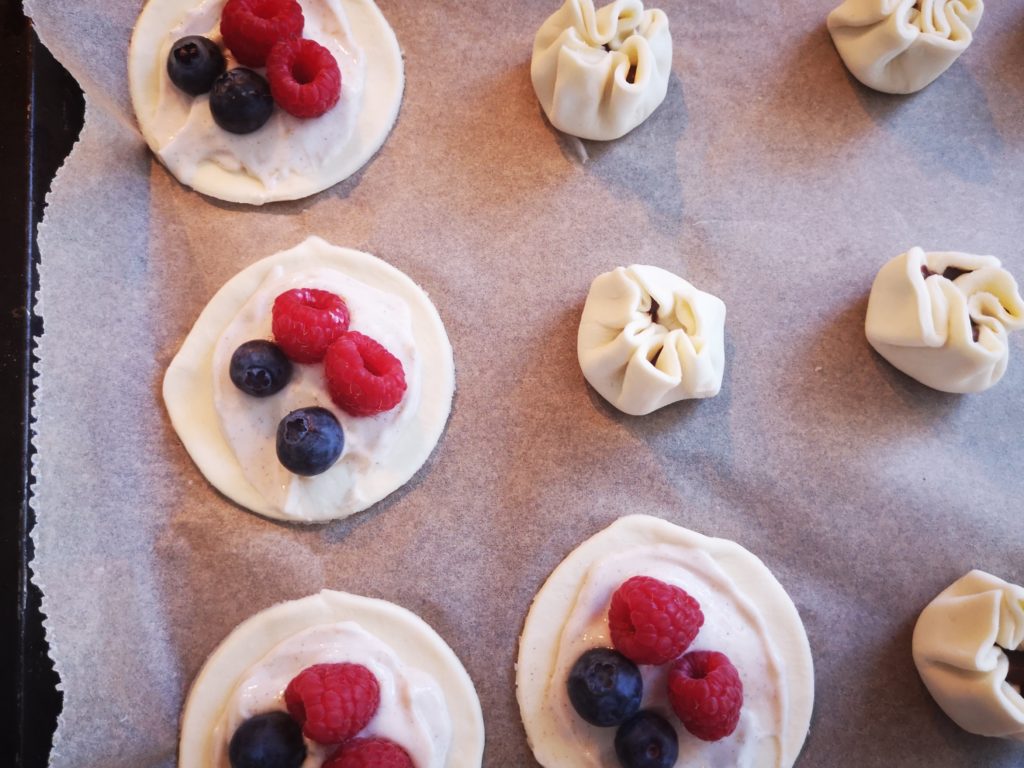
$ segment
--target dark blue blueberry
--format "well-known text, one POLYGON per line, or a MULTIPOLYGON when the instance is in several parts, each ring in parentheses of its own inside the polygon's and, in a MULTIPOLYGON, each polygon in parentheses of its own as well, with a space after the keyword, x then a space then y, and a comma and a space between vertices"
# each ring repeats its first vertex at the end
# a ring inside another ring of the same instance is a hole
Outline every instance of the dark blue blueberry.
POLYGON ((241 724, 232 737, 229 746, 229 758, 232 768, 300 768, 308 755, 300 726, 285 712, 271 712, 252 717, 241 724))
POLYGON ((238 134, 246 134, 256 131, 266 123, 274 110, 274 103, 267 81, 257 73, 247 68, 236 68, 222 74, 214 81, 210 95, 210 108, 215 122, 224 130, 238 134))
POLYGON ((210 40, 201 36, 187 36, 175 42, 168 56, 167 65, 168 74, 172 82, 180 89, 191 95, 195 96, 208 92, 219 75, 225 71, 226 64, 222 53, 218 46, 210 40))
POLYGON ((678 736, 672 725, 654 711, 644 710, 635 714, 619 727, 614 740, 615 751, 623 768, 671 768, 675 765, 678 755, 678 736))
POLYGON ((643 682, 638 666, 621 654, 611 649, 599 648, 587 651, 576 661, 571 670, 567 684, 569 699, 580 717, 594 725, 605 727, 618 725, 639 710, 643 692, 643 682))
POLYGON ((331 467, 341 455, 344 445, 344 433, 336 417, 328 410, 317 406, 293 411, 281 420, 277 432, 276 447, 279 460, 286 469, 298 475, 311 476, 322 473, 331 467))
POLYGON ((293 373, 292 363, 277 345, 267 340, 251 340, 239 346, 233 354, 230 362, 229 375, 234 385, 247 394, 257 397, 266 397, 281 391, 289 382, 293 373))

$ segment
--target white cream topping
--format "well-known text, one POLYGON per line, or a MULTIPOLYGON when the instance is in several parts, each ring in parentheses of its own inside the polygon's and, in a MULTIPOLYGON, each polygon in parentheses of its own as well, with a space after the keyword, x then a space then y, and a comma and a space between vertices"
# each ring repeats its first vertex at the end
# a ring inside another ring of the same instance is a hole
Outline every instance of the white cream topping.
POLYGON ((313 236, 295 248, 258 261, 235 276, 210 300, 165 373, 163 395, 173 426, 198 467, 216 488, 243 507, 270 517, 301 522, 315 522, 344 517, 371 506, 407 482, 429 457, 446 424, 454 391, 454 366, 451 347, 437 311, 423 290, 401 272, 369 254, 333 246, 313 236), (374 417, 351 417, 334 408, 326 392, 322 365, 295 365, 295 378, 284 390, 268 398, 251 398, 235 388, 228 377, 229 358, 239 344, 254 338, 270 338, 272 300, 284 289, 303 286, 333 289, 349 302, 352 328, 377 339, 404 363, 408 390, 396 409, 374 417), (275 436, 279 419, 292 409, 318 404, 334 411, 346 431, 346 449, 333 469, 312 478, 290 477, 277 465, 275 436))
POLYGON ((275 510, 288 517, 312 519, 335 518, 340 510, 365 506, 368 500, 364 479, 373 466, 384 463, 401 429, 414 417, 420 401, 421 387, 420 361, 413 337, 409 308, 400 296, 380 291, 338 271, 323 268, 288 272, 280 265, 270 271, 265 280, 223 332, 213 354, 214 400, 223 433, 247 479, 275 510), (395 409, 370 417, 352 417, 336 406, 327 393, 324 364, 293 364, 293 378, 281 392, 266 398, 255 398, 239 390, 230 380, 229 369, 232 353, 247 340, 271 338, 272 306, 278 295, 295 288, 313 288, 329 291, 344 298, 351 316, 350 329, 372 337, 402 362, 408 389, 395 409), (326 408, 337 417, 344 431, 345 443, 341 458, 326 472, 310 477, 296 475, 283 468, 276 454, 276 432, 281 419, 293 410, 315 406, 326 408))
POLYGON ((1004 650, 1024 650, 1024 587, 1008 583, 979 569, 968 573, 940 593, 922 612, 915 626, 912 645, 914 662, 924 683, 940 707, 963 729, 981 735, 1006 738, 1024 742, 1024 700, 1019 689, 1007 682, 1009 662, 1004 650))
MULTIPOLYGON (((210 766, 229 768, 227 749, 231 736, 244 721, 255 715, 272 711, 286 711, 284 691, 290 681, 306 668, 318 664, 352 663, 364 666, 375 676, 380 690, 380 705, 373 718, 359 736, 385 738, 403 746, 418 768, 444 768, 452 736, 452 726, 442 689, 431 675, 405 665, 385 641, 365 631, 359 624, 350 621, 306 629, 281 643, 251 668, 233 692, 223 715, 215 727, 210 766)), ((306 740, 308 754, 302 768, 319 768, 336 747, 306 740)))
MULTIPOLYGON (((209 93, 193 97, 177 88, 170 80, 165 67, 161 72, 159 94, 151 130, 157 143, 156 152, 164 164, 185 184, 192 184, 200 166, 205 163, 214 163, 226 171, 250 175, 272 192, 282 180, 293 174, 312 176, 344 149, 362 104, 366 65, 365 56, 353 38, 339 0, 303 0, 304 27, 302 36, 326 47, 338 63, 343 78, 340 101, 321 117, 306 119, 293 117, 277 105, 266 125, 251 134, 239 135, 223 130, 214 122, 209 105, 209 93)), ((220 15, 226 0, 205 0, 165 37, 159 55, 165 61, 175 41, 189 35, 202 35, 216 42, 225 54, 229 69, 239 66, 223 43, 220 31, 220 15)))
MULTIPOLYGON (((178 760, 179 768, 227 768, 226 749, 234 730, 250 715, 284 709, 283 692, 291 678, 312 664, 351 662, 365 665, 376 676, 381 690, 380 709, 362 734, 386 737, 406 748, 418 768, 481 768, 484 740, 483 718, 473 684, 455 654, 425 622, 413 613, 385 601, 327 590, 306 598, 275 605, 240 624, 211 655, 194 681, 183 711, 178 760)), ((311 751, 302 768, 319 768, 329 750, 307 741, 311 751)))
POLYGON ((607 612, 613 592, 631 576, 646 575, 680 586, 699 601, 706 620, 690 649, 722 651, 737 668, 744 686, 744 704, 735 734, 717 742, 704 742, 689 734, 672 714, 667 697, 667 667, 640 666, 644 681, 643 707, 654 709, 676 726, 679 742, 678 766, 790 766, 795 761, 807 732, 813 700, 813 673, 806 635, 792 601, 759 560, 734 543, 708 538, 649 516, 631 516, 622 519, 581 545, 559 566, 538 593, 524 627, 517 666, 517 694, 526 731, 536 759, 547 768, 615 768, 618 764, 613 745, 615 729, 593 727, 577 716, 567 696, 566 683, 572 664, 589 648, 611 646, 607 630, 607 612))
POLYGON ((579 364, 587 381, 610 403, 627 414, 642 415, 683 399, 712 397, 720 391, 725 363, 724 342, 725 304, 717 297, 699 290, 678 276, 657 267, 633 265, 599 275, 591 284, 580 322, 577 347, 579 364))
POLYGON ((1008 332, 1024 328, 1024 300, 1012 275, 994 257, 952 252, 926 252, 916 247, 886 263, 879 271, 873 283, 867 309, 865 330, 868 341, 892 365, 926 385, 945 392, 962 393, 981 392, 996 384, 1005 373, 1009 356, 1008 332))
MULTIPOLYGON (((573 608, 565 620, 555 671, 548 683, 547 696, 558 703, 552 708, 560 738, 565 739, 565 759, 578 752, 588 754, 588 766, 614 765, 614 729, 593 727, 577 716, 568 699, 565 685, 574 662, 586 651, 595 647, 612 647, 607 624, 607 613, 612 594, 625 581, 636 575, 650 576, 682 588, 700 603, 706 621, 689 650, 716 650, 726 653, 739 672, 744 689, 744 703, 734 736, 709 744, 690 736, 679 726, 680 765, 733 766, 779 764, 780 734, 784 732, 787 690, 780 663, 758 608, 742 595, 706 552, 682 551, 670 544, 632 548, 594 563, 581 584, 573 608)), ((667 666, 640 665, 644 681, 643 708, 653 708, 672 723, 673 719, 667 696, 667 666)))
MULTIPOLYGON (((220 44, 219 19, 225 0, 150 0, 137 21, 130 46, 128 68, 132 99, 141 131, 151 149, 178 179, 202 193, 228 201, 256 204, 305 197, 340 182, 362 167, 383 144, 397 117, 404 86, 403 61, 394 33, 372 0, 300 0, 305 20, 303 35, 327 47, 336 58, 343 76, 340 102, 320 118, 297 119, 277 107, 267 124, 251 134, 235 135, 218 128, 210 115, 208 95, 193 97, 178 90, 170 81, 166 69, 166 57, 176 39, 189 34, 207 35, 220 44)), ((234 63, 225 49, 230 67, 234 63)))
POLYGON ((970 46, 984 10, 983 0, 846 0, 828 15, 827 25, 837 50, 850 72, 868 87, 888 93, 905 94, 921 90, 941 75, 970 46))
POLYGON ((666 15, 659 9, 645 10, 641 0, 617 0, 596 11, 592 0, 565 0, 563 6, 545 21, 536 34, 531 62, 531 78, 540 103, 552 124, 561 131, 584 139, 609 140, 621 137, 645 121, 665 98, 672 60, 672 40, 666 15))

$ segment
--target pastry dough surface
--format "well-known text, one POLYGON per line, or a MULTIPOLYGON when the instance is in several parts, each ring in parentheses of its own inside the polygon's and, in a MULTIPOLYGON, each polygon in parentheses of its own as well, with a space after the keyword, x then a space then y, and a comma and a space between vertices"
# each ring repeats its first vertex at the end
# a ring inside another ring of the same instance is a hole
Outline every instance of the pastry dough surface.
POLYGON ((450 410, 455 385, 452 349, 440 317, 426 293, 405 274, 370 254, 335 246, 313 236, 296 247, 256 262, 228 281, 208 303, 169 366, 163 382, 163 395, 172 423, 189 454, 209 481, 222 493, 241 506, 268 517, 299 522, 318 522, 343 517, 365 509, 404 485, 426 461, 443 432, 450 410), (389 453, 359 476, 357 489, 360 502, 347 509, 330 503, 288 514, 253 488, 223 432, 214 397, 214 353, 223 333, 272 271, 279 268, 288 271, 327 269, 358 276, 359 281, 381 291, 399 296, 409 308, 414 341, 420 363, 419 407, 400 426, 389 453))
POLYGON ((984 11, 983 0, 846 0, 828 15, 827 25, 837 50, 850 72, 865 85, 879 91, 896 94, 907 94, 921 90, 946 71, 971 43, 984 11))
POLYGON ((1005 738, 1024 742, 1024 701, 1019 690, 1007 682, 1008 660, 1004 650, 1024 650, 1024 587, 1008 583, 981 570, 973 570, 945 589, 923 610, 915 626, 913 637, 913 660, 928 690, 939 705, 961 728, 980 735, 1005 738))
POLYGON ((609 140, 621 137, 645 121, 665 98, 672 60, 672 42, 667 16, 659 9, 645 10, 641 0, 617 0, 596 11, 592 0, 565 0, 563 6, 542 24, 535 38, 531 63, 531 76, 535 91, 547 117, 557 129, 580 138, 596 140, 609 140))

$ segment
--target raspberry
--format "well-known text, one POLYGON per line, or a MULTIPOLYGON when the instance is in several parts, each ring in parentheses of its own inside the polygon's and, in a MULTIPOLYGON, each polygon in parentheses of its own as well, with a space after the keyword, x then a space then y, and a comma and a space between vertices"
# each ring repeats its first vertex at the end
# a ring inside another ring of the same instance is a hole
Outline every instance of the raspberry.
POLYGON ((272 331, 276 342, 290 360, 300 363, 315 363, 323 359, 328 347, 348 329, 350 316, 347 306, 342 298, 330 292, 316 289, 303 288, 290 290, 276 297, 272 311, 272 331))
POLYGON ((406 751, 395 743, 383 738, 361 738, 346 742, 321 768, 414 768, 414 764, 406 751))
POLYGON ((301 7, 296 0, 228 0, 221 14, 221 31, 225 45, 241 64, 252 67, 264 66, 271 49, 278 41, 300 38, 304 25, 304 19, 301 7))
POLYGON ((704 617, 698 602, 682 589, 650 577, 638 576, 625 581, 612 596, 608 617, 611 640, 615 648, 636 663, 654 665, 664 664, 676 658, 689 647, 704 622, 704 617))
POLYGON ((669 699, 673 710, 687 730, 696 737, 706 741, 717 741, 733 733, 737 726, 743 701, 743 687, 738 672, 724 653, 711 651, 695 651, 688 653, 671 666, 668 677, 669 699))
POLYGON ((289 683, 285 691, 285 702, 289 713, 303 728, 303 735, 319 744, 337 744, 354 737, 369 723, 379 707, 380 695, 378 681, 366 667, 350 663, 320 664, 306 668, 289 683))
POLYGON ((342 83, 342 76, 337 62, 329 50, 314 41, 306 39, 282 40, 273 46, 267 59, 267 76, 274 101, 286 112, 300 118, 314 118, 322 115, 333 107, 339 100, 342 83))
POLYGON ((369 416, 393 409, 401 400, 407 387, 402 363, 378 342, 358 332, 347 332, 330 346, 324 359, 328 390, 332 399, 337 406, 353 416, 369 416))

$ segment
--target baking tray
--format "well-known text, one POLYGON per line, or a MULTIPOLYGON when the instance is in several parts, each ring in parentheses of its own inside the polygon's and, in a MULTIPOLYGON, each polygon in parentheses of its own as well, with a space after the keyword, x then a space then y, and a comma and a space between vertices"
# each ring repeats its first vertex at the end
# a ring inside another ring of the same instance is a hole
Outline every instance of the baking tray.
POLYGON ((41 331, 41 320, 33 315, 38 259, 35 232, 43 213, 44 199, 54 175, 73 146, 82 126, 84 105, 80 88, 43 46, 22 13, 19 0, 1 0, 0 7, 2 22, 0 53, 0 156, 4 173, 0 173, 0 235, 4 244, 0 288, 0 397, 5 406, 0 411, 0 429, 4 437, 0 479, 8 509, 0 526, 0 593, 3 607, 0 616, 0 764, 17 768, 46 767, 61 700, 43 632, 39 591, 28 579, 33 547, 28 535, 34 520, 28 507, 31 454, 29 417, 32 399, 31 376, 32 338, 41 331))

